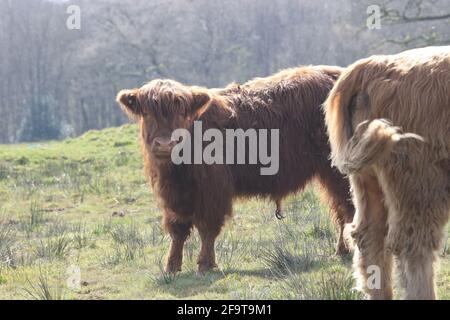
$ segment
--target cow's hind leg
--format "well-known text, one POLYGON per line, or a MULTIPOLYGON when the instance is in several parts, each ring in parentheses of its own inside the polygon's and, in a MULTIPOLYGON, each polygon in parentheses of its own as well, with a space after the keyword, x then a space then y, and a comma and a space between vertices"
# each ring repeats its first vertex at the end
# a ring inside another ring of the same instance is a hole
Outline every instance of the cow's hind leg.
POLYGON ((322 191, 321 194, 325 201, 329 203, 331 210, 331 214, 337 229, 337 234, 336 255, 344 255, 349 253, 349 247, 344 238, 344 231, 345 225, 352 222, 355 210, 350 199, 351 197, 349 188, 349 184, 345 177, 336 170, 330 167, 325 167, 319 172, 318 179, 322 187, 322 191))
POLYGON ((391 229, 389 232, 389 244, 397 259, 397 263, 401 286, 405 289, 405 299, 436 299, 435 276, 435 265, 438 259, 437 255, 437 251, 443 238, 442 234, 445 223, 439 224, 432 213, 424 214, 415 210, 412 206, 403 206, 404 211, 398 210, 390 223, 391 229))
POLYGON ((173 215, 165 215, 163 219, 163 225, 166 230, 169 234, 171 238, 171 242, 166 267, 166 272, 173 273, 180 271, 182 266, 183 252, 184 244, 190 234, 192 227, 192 222, 188 221, 181 221, 173 215))
POLYGON ((432 161, 415 161, 405 162, 403 157, 401 165, 410 170, 398 170, 399 166, 395 161, 392 167, 388 167, 381 177, 386 196, 386 203, 389 207, 389 232, 387 238, 387 244, 397 259, 400 276, 400 283, 405 290, 405 299, 436 299, 435 268, 438 258, 438 252, 442 243, 445 224, 447 223, 450 211, 450 192, 448 175, 442 174, 441 167, 433 165, 432 161))
POLYGON ((405 289, 405 299, 412 300, 418 299, 423 300, 436 299, 435 269, 438 259, 437 253, 441 245, 443 238, 443 230, 448 218, 448 208, 439 208, 438 201, 427 204, 423 202, 421 203, 410 198, 407 202, 400 204, 400 208, 396 208, 395 215, 388 225, 392 226, 388 234, 389 244, 397 259, 401 286, 405 289))
POLYGON ((339 256, 343 256, 349 254, 349 245, 345 242, 344 233, 345 226, 345 222, 341 221, 339 221, 338 228, 338 239, 337 239, 335 255, 339 256))
POLYGON ((405 299, 409 300, 422 299, 431 300, 436 299, 436 294, 434 276, 434 266, 437 260, 436 252, 431 251, 422 255, 401 255, 398 259, 402 261, 402 273, 403 279, 402 283, 405 287, 406 294, 405 295, 405 299))
POLYGON ((377 179, 373 173, 351 175, 351 184, 353 189, 356 212, 350 231, 356 245, 353 263, 357 282, 358 289, 369 295, 370 299, 392 299, 393 294, 391 281, 392 271, 392 255, 385 249, 385 240, 388 229, 387 221, 388 213, 383 203, 383 194, 377 179))

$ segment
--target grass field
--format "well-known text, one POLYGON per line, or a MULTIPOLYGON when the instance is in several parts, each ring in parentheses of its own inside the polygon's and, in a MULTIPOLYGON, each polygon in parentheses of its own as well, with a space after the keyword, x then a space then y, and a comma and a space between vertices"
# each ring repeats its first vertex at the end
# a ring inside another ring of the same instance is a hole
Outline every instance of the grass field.
MULTIPOLYGON (((0 299, 361 299, 360 295, 351 289, 354 285, 350 272, 351 257, 342 259, 334 256, 335 232, 326 208, 319 201, 312 186, 300 195, 290 197, 286 204, 285 219, 279 222, 274 215, 274 204, 258 199, 235 203, 234 214, 219 238, 216 249, 219 269, 204 276, 196 275, 196 257, 199 246, 198 235, 194 232, 186 244, 183 271, 175 276, 164 273, 163 266, 169 243, 168 237, 161 229, 161 213, 143 175, 142 162, 137 140, 137 128, 131 124, 122 127, 89 132, 79 138, 58 142, 0 146, 0 299)), ((450 250, 446 245, 442 252, 441 266, 438 278, 440 299, 450 299, 450 250)))

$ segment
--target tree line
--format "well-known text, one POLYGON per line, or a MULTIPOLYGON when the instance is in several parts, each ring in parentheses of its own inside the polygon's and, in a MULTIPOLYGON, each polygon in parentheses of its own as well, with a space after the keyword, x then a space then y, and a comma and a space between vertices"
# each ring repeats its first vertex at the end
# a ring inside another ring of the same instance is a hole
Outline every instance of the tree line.
POLYGON ((445 0, 411 0, 385 1, 380 3, 381 29, 367 28, 368 7, 374 1, 278 0, 83 0, 3 0, 0 10, 0 143, 57 139, 78 135, 88 130, 120 125, 127 121, 115 103, 115 95, 122 88, 137 87, 154 78, 172 78, 185 83, 215 87, 223 86, 231 82, 242 82, 256 76, 266 76, 282 68, 311 64, 328 64, 345 66, 358 59, 372 54, 397 52, 409 47, 450 43, 448 9, 445 0), (80 29, 68 29, 67 24, 69 4, 80 7, 80 29))

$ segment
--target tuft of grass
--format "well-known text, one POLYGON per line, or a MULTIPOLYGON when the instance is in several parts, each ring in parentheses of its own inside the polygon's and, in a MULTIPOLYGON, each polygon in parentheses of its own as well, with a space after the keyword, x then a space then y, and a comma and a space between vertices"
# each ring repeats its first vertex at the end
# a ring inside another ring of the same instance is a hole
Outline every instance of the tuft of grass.
POLYGON ((293 299, 308 300, 358 300, 363 298, 361 294, 354 289, 354 283, 353 279, 348 271, 330 270, 329 272, 321 271, 318 276, 297 274, 291 274, 289 278, 285 279, 285 288, 287 296, 293 299))
POLYGON ((19 157, 21 158, 16 159, 15 163, 22 166, 27 165, 30 161, 27 157, 23 156, 19 157))
POLYGON ((306 231, 306 235, 312 237, 316 239, 329 239, 333 241, 334 241, 335 237, 334 234, 333 229, 331 226, 330 220, 322 221, 324 220, 320 215, 316 215, 312 220, 313 220, 312 227, 308 230, 306 231))
POLYGON ((110 234, 114 244, 114 251, 112 255, 108 255, 105 260, 103 264, 110 265, 115 265, 121 262, 131 262, 139 258, 144 257, 144 250, 147 245, 147 241, 144 235, 143 236, 135 223, 128 224, 119 225, 111 229, 110 234))
POLYGON ((279 243, 274 245, 272 249, 263 249, 261 253, 261 258, 264 263, 275 276, 285 276, 295 272, 306 272, 312 269, 313 266, 318 263, 318 259, 310 245, 305 244, 301 252, 296 253, 279 243))
POLYGON ((159 224, 153 223, 151 226, 151 231, 149 237, 149 241, 152 246, 157 246, 162 244, 166 241, 168 241, 167 239, 167 235, 159 224))
POLYGON ((113 226, 112 223, 112 219, 110 218, 108 218, 104 220, 96 225, 93 231, 93 233, 95 236, 99 236, 105 234, 109 234, 111 231, 113 226))
POLYGON ((21 266, 28 266, 33 264, 34 258, 30 254, 25 248, 25 242, 18 242, 18 231, 14 229, 12 225, 8 224, 2 224, 0 227, 0 273, 5 270, 10 268, 15 269, 21 266))
POLYGON ((61 259, 65 258, 68 254, 70 250, 70 246, 72 241, 66 234, 62 234, 62 235, 52 238, 39 239, 39 240, 35 249, 35 254, 37 258, 52 260, 55 259, 61 259))
POLYGON ((16 243, 15 238, 16 240, 16 233, 12 226, 8 224, 2 224, 0 227, 0 271, 5 268, 15 266, 15 257, 14 250, 16 243))
POLYGON ((73 239, 74 247, 79 250, 91 244, 91 240, 89 234, 85 225, 79 224, 75 226, 73 231, 74 231, 73 239))
POLYGON ((30 205, 30 210, 28 218, 28 229, 31 230, 35 228, 37 226, 45 222, 44 216, 44 212, 42 208, 37 201, 32 201, 30 205))
POLYGON ((141 233, 139 229, 135 223, 131 223, 129 224, 125 224, 119 225, 112 229, 110 232, 112 239, 116 244, 125 245, 129 245, 137 247, 144 247, 146 243, 145 237, 141 233))
POLYGON ((150 278, 151 280, 156 286, 169 285, 173 283, 177 280, 178 276, 178 273, 174 273, 166 272, 163 263, 161 259, 160 259, 154 263, 158 265, 158 272, 155 274, 150 274, 150 278))
POLYGON ((56 281, 56 283, 52 283, 51 279, 52 279, 48 271, 44 271, 41 269, 39 269, 39 275, 36 281, 30 280, 27 276, 26 282, 26 286, 22 288, 25 297, 35 300, 63 300, 64 296, 64 287, 60 281, 56 281))
POLYGON ((55 221, 48 225, 45 231, 45 236, 48 237, 57 237, 66 234, 69 230, 69 225, 62 220, 59 219, 55 221))
POLYGON ((221 270, 225 272, 236 269, 242 261, 245 256, 246 252, 246 247, 244 243, 237 237, 236 237, 231 233, 225 233, 222 237, 217 243, 216 248, 217 255, 221 270))

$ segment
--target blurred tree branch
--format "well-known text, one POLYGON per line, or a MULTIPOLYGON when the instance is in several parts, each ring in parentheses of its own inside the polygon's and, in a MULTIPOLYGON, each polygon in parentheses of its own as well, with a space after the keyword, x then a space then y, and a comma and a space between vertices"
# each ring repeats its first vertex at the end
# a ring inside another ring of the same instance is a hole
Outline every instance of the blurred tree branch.
POLYGON ((431 15, 423 15, 424 5, 424 0, 408 0, 401 10, 391 8, 392 1, 388 1, 381 6, 380 10, 384 21, 390 24, 396 24, 411 23, 427 21, 445 20, 450 19, 450 11, 441 14, 431 15))
MULTIPOLYGON (((168 75, 164 70, 163 64, 159 61, 157 51, 154 44, 158 42, 156 38, 150 43, 138 38, 136 40, 136 35, 140 34, 139 26, 136 25, 135 19, 131 18, 130 13, 119 7, 112 14, 105 16, 95 17, 97 24, 110 33, 112 33, 120 38, 120 45, 124 48, 129 48, 147 57, 150 61, 152 65, 150 66, 142 66, 140 73, 131 72, 128 67, 122 74, 127 76, 146 77, 148 73, 155 73, 159 76, 163 77, 167 77, 168 75)), ((153 8, 154 10, 158 6, 162 5, 162 3, 157 3, 153 8)))
POLYGON ((438 32, 435 28, 435 24, 441 24, 450 23, 450 11, 443 10, 439 12, 435 6, 439 0, 430 1, 418 0, 411 0, 405 1, 401 4, 393 0, 386 0, 380 7, 382 21, 386 24, 392 26, 399 26, 407 24, 424 23, 433 23, 428 31, 422 30, 421 34, 417 35, 410 35, 409 28, 403 38, 389 38, 382 43, 394 44, 405 48, 421 46, 440 45, 445 45, 450 43, 447 35, 438 32))

